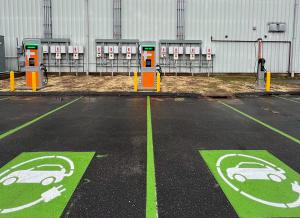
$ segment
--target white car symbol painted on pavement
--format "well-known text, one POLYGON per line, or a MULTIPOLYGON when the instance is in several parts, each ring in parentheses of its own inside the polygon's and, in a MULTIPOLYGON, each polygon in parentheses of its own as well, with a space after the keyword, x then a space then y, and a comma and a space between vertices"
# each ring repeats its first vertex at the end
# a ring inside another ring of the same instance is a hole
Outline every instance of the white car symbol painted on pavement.
POLYGON ((6 176, 1 179, 0 180, 0 185, 1 183, 6 186, 11 185, 15 183, 39 183, 45 186, 53 183, 57 183, 63 180, 65 176, 70 176, 70 174, 66 174, 66 170, 63 166, 55 164, 43 164, 45 165, 41 165, 25 170, 21 170, 13 172, 6 176), (41 170, 41 168, 45 168, 43 167, 47 167, 47 170, 41 170), (50 171, 49 168, 54 168, 50 171))
POLYGON ((281 181, 286 179, 285 172, 285 171, 280 168, 274 168, 267 165, 255 162, 240 162, 237 166, 230 168, 226 169, 227 174, 230 179, 239 181, 240 182, 244 182, 247 180, 271 180, 277 182, 281 182, 281 181))

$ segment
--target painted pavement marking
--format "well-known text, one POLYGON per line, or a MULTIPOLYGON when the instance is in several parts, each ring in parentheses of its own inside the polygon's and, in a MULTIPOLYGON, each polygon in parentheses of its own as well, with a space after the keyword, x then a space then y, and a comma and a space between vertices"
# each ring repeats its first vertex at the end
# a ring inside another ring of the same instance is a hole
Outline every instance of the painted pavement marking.
POLYGON ((278 133, 280 135, 285 137, 294 142, 298 144, 300 144, 300 139, 297 138, 290 135, 289 134, 282 131, 260 120, 252 116, 241 111, 236 108, 225 103, 221 101, 218 102, 220 103, 228 108, 229 108, 234 111, 238 113, 263 126, 273 131, 274 132, 278 133))
POLYGON ((0 169, 0 216, 7 217, 60 217, 79 182, 86 170, 95 153, 93 152, 26 152, 21 154, 0 169))
POLYGON ((4 133, 0 135, 0 140, 5 138, 27 127, 31 125, 48 116, 70 105, 81 99, 83 97, 80 97, 65 104, 44 114, 30 121, 19 126, 4 133))
POLYGON ((199 152, 228 199, 240 217, 300 217, 300 175, 288 166, 267 151, 261 150, 204 150, 199 152))
POLYGON ((155 168, 154 152, 153 145, 152 122, 151 117, 151 109, 150 98, 151 97, 147 96, 147 168, 146 189, 146 218, 153 218, 158 217, 157 206, 157 198, 156 187, 155 168))

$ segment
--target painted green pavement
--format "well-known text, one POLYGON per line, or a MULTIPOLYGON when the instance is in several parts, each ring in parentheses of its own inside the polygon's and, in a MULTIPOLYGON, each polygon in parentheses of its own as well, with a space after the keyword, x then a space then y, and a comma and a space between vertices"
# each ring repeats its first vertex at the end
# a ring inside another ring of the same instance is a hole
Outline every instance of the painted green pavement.
POLYGON ((228 199, 240 217, 300 217, 300 175, 278 159, 268 152, 263 150, 206 150, 199 151, 206 163, 228 199))
POLYGON ((60 217, 63 211, 94 155, 94 152, 26 152, 21 154, 0 169, 0 217, 60 217))

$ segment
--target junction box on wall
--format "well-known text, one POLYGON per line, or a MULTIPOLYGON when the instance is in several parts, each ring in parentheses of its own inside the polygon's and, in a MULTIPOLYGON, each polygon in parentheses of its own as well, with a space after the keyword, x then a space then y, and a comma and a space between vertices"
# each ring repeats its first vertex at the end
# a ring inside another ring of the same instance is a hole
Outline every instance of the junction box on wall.
POLYGON ((111 72, 112 77, 116 73, 128 73, 130 76, 133 71, 138 71, 139 67, 139 54, 138 50, 139 40, 129 39, 95 39, 96 65, 96 73, 100 73, 100 75, 104 73, 111 72))
POLYGON ((208 72, 213 71, 213 55, 211 51, 209 56, 208 54, 207 56, 207 52, 203 52, 202 47, 202 40, 159 40, 159 63, 162 68, 164 73, 166 72, 171 73, 186 73, 199 73, 203 72, 207 73, 208 72))
MULTIPOLYGON (((47 69, 48 72, 57 73, 61 74, 63 72, 76 73, 76 76, 80 72, 84 72, 84 46, 75 46, 70 44, 70 39, 48 39, 42 38, 44 39, 39 39, 41 45, 41 49, 42 57, 41 63, 43 63, 47 69)), ((25 72, 25 57, 24 42, 32 39, 24 39, 23 46, 18 48, 18 68, 21 72, 25 72)))

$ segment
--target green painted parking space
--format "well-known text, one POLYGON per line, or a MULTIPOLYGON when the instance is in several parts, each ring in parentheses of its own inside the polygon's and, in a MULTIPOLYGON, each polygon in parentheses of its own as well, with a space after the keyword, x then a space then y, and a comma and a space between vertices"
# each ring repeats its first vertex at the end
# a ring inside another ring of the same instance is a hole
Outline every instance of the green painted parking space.
POLYGON ((240 217, 300 217, 300 175, 288 166, 267 151, 263 150, 203 150, 199 152, 228 199, 240 217))
POLYGON ((0 216, 7 217, 60 217, 63 211, 94 155, 94 152, 26 152, 21 154, 0 169, 0 216))

